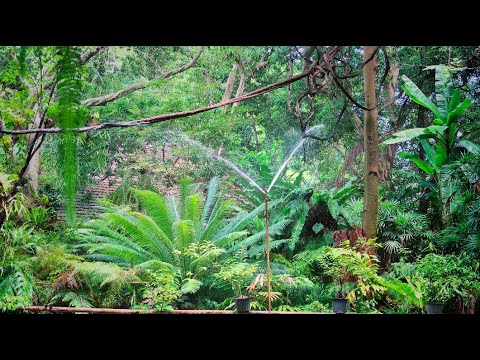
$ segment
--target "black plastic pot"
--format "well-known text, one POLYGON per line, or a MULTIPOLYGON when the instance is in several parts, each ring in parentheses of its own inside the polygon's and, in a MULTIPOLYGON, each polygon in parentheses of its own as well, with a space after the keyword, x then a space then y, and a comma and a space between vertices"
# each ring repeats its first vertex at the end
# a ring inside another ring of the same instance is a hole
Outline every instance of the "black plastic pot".
POLYGON ((346 313, 347 304, 347 300, 342 298, 336 298, 332 299, 332 308, 334 313, 338 313, 342 314, 346 313))
POLYGON ((431 302, 427 302, 426 305, 426 310, 427 314, 442 314, 443 312, 444 305, 443 303, 431 302))
POLYGON ((235 299, 236 309, 237 313, 248 313, 250 310, 250 301, 251 297, 246 295, 241 295, 243 296, 235 297, 235 299))

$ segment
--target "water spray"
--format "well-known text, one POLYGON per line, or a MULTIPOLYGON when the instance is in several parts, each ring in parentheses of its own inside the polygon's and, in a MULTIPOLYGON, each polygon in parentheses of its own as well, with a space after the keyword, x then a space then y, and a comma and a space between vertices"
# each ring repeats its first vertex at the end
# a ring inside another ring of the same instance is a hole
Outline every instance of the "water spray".
POLYGON ((309 133, 315 129, 321 127, 321 125, 316 125, 300 135, 303 137, 280 166, 268 187, 264 189, 247 174, 230 161, 197 141, 194 140, 182 133, 176 134, 191 144, 201 149, 209 156, 224 163, 228 167, 235 171, 239 175, 245 179, 262 193, 265 195, 265 218, 266 240, 266 260, 267 282, 268 310, 269 314, 271 311, 271 278, 270 255, 270 248, 268 210, 268 203, 269 199, 268 194, 290 160, 307 139, 309 133))

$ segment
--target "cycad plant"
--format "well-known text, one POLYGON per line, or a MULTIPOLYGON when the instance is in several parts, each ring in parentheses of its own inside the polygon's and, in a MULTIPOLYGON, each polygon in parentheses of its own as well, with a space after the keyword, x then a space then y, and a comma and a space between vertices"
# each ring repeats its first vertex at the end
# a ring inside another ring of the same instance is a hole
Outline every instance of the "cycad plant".
POLYGON ((240 229, 251 217, 244 214, 231 218, 237 210, 232 201, 223 199, 226 187, 219 191, 219 178, 214 178, 210 181, 205 201, 199 193, 194 193, 191 179, 181 179, 178 197, 171 196, 163 197, 149 190, 133 190, 142 212, 131 211, 127 208, 109 206, 100 218, 89 221, 79 231, 82 241, 77 247, 87 251, 86 258, 114 262, 125 267, 134 267, 153 271, 169 269, 181 278, 183 293, 194 293, 202 286, 201 275, 216 259, 225 250, 221 249, 234 240, 246 236, 247 232, 240 229))

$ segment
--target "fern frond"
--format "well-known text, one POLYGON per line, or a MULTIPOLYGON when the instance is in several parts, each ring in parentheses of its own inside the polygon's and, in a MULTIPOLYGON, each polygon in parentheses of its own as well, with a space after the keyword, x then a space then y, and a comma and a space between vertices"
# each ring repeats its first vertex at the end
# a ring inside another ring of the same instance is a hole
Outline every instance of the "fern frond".
POLYGON ((200 280, 190 278, 185 280, 181 287, 181 293, 184 294, 192 294, 198 291, 202 284, 203 284, 200 280))
MULTIPOLYGON (((263 244, 256 246, 251 246, 249 250, 247 251, 247 255, 252 257, 257 256, 260 254, 264 254, 266 251, 266 245, 264 242, 263 244)), ((287 243, 292 239, 280 239, 278 240, 272 240, 270 243, 270 250, 276 249, 277 248, 283 244, 287 243)))

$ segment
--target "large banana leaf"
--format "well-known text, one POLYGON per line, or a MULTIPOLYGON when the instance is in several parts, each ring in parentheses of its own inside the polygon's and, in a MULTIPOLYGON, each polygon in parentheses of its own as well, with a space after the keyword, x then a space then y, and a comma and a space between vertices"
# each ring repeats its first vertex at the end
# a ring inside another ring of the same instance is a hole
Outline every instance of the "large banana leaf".
POLYGON ((472 102, 469 98, 458 105, 453 110, 448 113, 447 124, 448 125, 449 125, 456 122, 463 114, 467 108, 471 105, 472 102))
POLYGON ((417 156, 413 154, 405 152, 401 152, 397 155, 402 158, 411 160, 421 169, 429 175, 433 175, 434 173, 434 168, 429 164, 425 161, 421 159, 417 156))
POLYGON ((386 145, 398 143, 414 139, 418 137, 423 138, 432 137, 436 139, 438 134, 440 134, 446 130, 448 126, 433 125, 426 128, 416 128, 404 130, 393 134, 386 138, 382 143, 382 145, 386 145))
POLYGON ((447 66, 443 65, 437 65, 435 66, 430 66, 425 68, 425 70, 431 69, 435 69, 435 83, 436 101, 436 105, 438 109, 441 116, 440 117, 443 121, 447 118, 449 110, 449 100, 452 96, 453 92, 453 84, 451 80, 451 72, 447 66))
POLYGON ((455 89, 453 92, 453 94, 449 104, 449 108, 448 111, 450 112, 456 108, 460 102, 460 96, 461 94, 459 89, 455 89))
POLYGON ((405 92, 414 102, 427 108, 435 114, 435 117, 443 119, 436 105, 418 88, 416 84, 411 81, 407 76, 403 75, 402 80, 404 81, 404 85, 402 87, 405 92))
POLYGON ((421 145, 425 151, 427 158, 431 165, 435 168, 437 168, 436 161, 436 153, 432 146, 429 144, 427 140, 421 140, 421 145))

